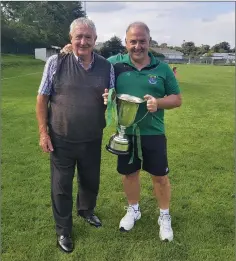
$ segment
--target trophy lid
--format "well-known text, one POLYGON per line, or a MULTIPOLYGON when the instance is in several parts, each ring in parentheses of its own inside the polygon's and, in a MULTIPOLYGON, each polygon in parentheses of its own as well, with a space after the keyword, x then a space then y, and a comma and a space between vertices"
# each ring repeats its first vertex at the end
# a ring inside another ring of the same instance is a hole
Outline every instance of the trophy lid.
POLYGON ((145 100, 138 97, 129 95, 130 94, 118 94, 117 97, 118 99, 133 103, 139 104, 145 102, 145 100))

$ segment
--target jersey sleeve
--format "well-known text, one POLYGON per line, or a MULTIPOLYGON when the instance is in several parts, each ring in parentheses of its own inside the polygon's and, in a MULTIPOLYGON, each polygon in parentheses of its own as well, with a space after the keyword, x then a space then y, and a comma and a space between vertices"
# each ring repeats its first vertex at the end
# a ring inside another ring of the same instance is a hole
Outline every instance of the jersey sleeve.
POLYGON ((114 65, 115 64, 122 60, 122 55, 121 54, 117 54, 117 55, 112 56, 106 59, 110 62, 110 63, 114 65))

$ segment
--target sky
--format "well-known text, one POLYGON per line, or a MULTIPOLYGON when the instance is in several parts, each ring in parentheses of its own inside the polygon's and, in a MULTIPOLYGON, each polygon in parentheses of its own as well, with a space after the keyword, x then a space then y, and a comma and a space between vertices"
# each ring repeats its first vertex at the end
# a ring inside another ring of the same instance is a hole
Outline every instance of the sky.
POLYGON ((235 47, 235 3, 231 2, 133 2, 120 2, 114 1, 104 2, 97 1, 93 2, 86 2, 86 8, 87 16, 94 21, 97 29, 98 38, 96 42, 103 42, 115 35, 121 38, 124 44, 125 35, 125 31, 129 24, 135 21, 141 21, 147 24, 151 32, 151 38, 159 43, 157 44, 166 43, 170 46, 180 46, 184 41, 193 41, 197 47, 206 44, 212 46, 223 41, 230 42, 231 48, 235 47))

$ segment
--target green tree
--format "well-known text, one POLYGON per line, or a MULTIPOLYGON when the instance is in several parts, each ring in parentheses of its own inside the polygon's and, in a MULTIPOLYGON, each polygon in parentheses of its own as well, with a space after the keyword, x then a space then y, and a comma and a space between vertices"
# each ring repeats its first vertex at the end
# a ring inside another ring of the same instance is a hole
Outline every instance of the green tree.
POLYGON ((208 45, 202 45, 199 49, 199 54, 202 55, 209 52, 210 50, 210 46, 208 45))
POLYGON ((184 42, 181 47, 182 47, 182 52, 183 50, 184 55, 191 56, 197 55, 196 54, 197 49, 196 47, 194 43, 195 42, 189 41, 191 42, 184 42))
POLYGON ((179 51, 183 53, 183 51, 182 47, 174 46, 173 49, 177 51, 179 51))
POLYGON ((219 52, 220 48, 219 44, 215 44, 217 45, 212 46, 211 50, 214 52, 219 52))
POLYGON ((210 49, 214 51, 212 52, 230 52, 230 45, 229 43, 224 41, 224 42, 219 43, 215 45, 210 49))
POLYGON ((111 40, 106 41, 102 47, 101 46, 100 52, 103 57, 107 58, 113 55, 115 55, 119 53, 124 53, 125 49, 126 48, 122 45, 122 41, 119 37, 115 36, 110 39, 111 40))
POLYGON ((158 42, 152 39, 151 38, 150 45, 152 47, 158 47, 158 42))
POLYGON ((225 42, 221 42, 219 45, 221 50, 222 49, 226 52, 230 52, 230 50, 231 48, 229 43, 224 41, 225 42))
POLYGON ((167 43, 161 43, 159 47, 162 48, 167 48, 168 47, 167 43))
POLYGON ((213 53, 213 52, 214 51, 210 50, 206 53, 206 57, 212 57, 213 53))
POLYGON ((71 1, 53 2, 55 1, 29 2, 20 2, 8 1, 1 3, 1 11, 2 15, 0 20, 4 22, 4 29, 2 32, 2 39, 7 40, 1 42, 2 51, 15 52, 17 48, 24 52, 33 52, 35 47, 46 47, 52 45, 64 46, 69 40, 68 36, 70 23, 76 18, 86 16, 82 8, 81 2, 71 1), (13 37, 9 40, 8 32, 13 37))

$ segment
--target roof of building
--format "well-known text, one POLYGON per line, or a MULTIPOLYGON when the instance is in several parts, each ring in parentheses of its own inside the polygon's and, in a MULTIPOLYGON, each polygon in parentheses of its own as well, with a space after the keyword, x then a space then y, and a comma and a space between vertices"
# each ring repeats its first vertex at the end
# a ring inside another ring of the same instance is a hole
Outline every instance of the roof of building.
POLYGON ((155 47, 150 47, 151 49, 158 53, 161 53, 165 55, 169 54, 170 55, 183 55, 183 53, 179 51, 177 51, 174 49, 165 48, 155 47))
POLYGON ((54 46, 49 46, 45 47, 35 48, 36 49, 55 49, 60 50, 61 48, 62 47, 54 46))
MULTIPOLYGON (((210 56, 215 57, 226 57, 231 56, 235 57, 235 53, 212 53, 212 55, 210 56)), ((206 53, 204 54, 203 55, 203 56, 207 56, 209 54, 206 53)))
POLYGON ((62 47, 55 46, 51 46, 52 49, 56 49, 60 50, 61 48, 62 47))

